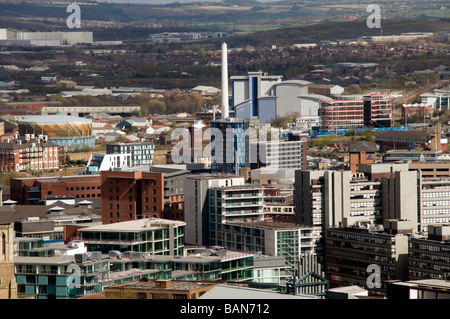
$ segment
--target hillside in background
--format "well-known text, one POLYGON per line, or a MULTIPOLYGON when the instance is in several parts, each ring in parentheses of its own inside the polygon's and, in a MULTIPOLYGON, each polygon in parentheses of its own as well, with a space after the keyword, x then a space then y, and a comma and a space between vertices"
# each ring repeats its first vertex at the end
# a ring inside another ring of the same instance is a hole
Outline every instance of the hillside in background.
MULTIPOLYGON (((311 32, 310 39, 315 37, 316 26, 325 23, 332 23, 330 30, 323 30, 323 35, 334 38, 354 37, 360 35, 361 31, 367 31, 367 34, 380 34, 379 30, 369 30, 364 21, 371 15, 367 11, 367 7, 371 2, 356 1, 296 0, 258 2, 251 0, 240 1, 236 0, 225 0, 212 2, 173 3, 162 5, 123 3, 104 3, 80 4, 82 29, 96 31, 99 40, 145 39, 150 33, 177 31, 194 31, 253 32, 279 30, 275 35, 281 40, 296 37, 308 38, 307 32, 311 32), (353 22, 354 26, 347 25, 351 30, 345 31, 338 22, 353 22), (304 33, 296 34, 296 29, 286 29, 311 25, 311 29, 302 29, 304 33), (345 34, 339 35, 343 30, 345 34)), ((42 3, 30 0, 26 0, 19 3, 7 2, 0 3, 0 27, 25 28, 36 31, 44 31, 67 30, 66 20, 70 13, 65 12, 69 2, 42 3)), ((392 32, 425 31, 445 29, 448 24, 442 26, 438 23, 427 24, 430 18, 447 20, 450 16, 450 9, 444 0, 419 1, 415 0, 405 0, 401 2, 385 0, 380 0, 376 3, 380 6, 382 21, 394 21, 400 19, 411 19, 405 26, 394 22, 384 22, 383 31, 389 35, 391 25, 401 29, 392 32)))
MULTIPOLYGON (((362 36, 376 36, 381 35, 380 29, 371 29, 367 27, 366 20, 356 20, 354 21, 342 21, 323 23, 299 27, 287 28, 266 31, 228 37, 227 40, 229 47, 237 47, 250 44, 254 46, 269 45, 273 45, 284 46, 296 43, 309 43, 324 40, 351 39, 356 39, 362 36)), ((450 19, 408 19, 406 20, 399 20, 383 21, 381 23, 383 35, 395 35, 408 32, 434 32, 442 30, 450 30, 450 19)), ((212 40, 218 43, 221 40, 212 40)))

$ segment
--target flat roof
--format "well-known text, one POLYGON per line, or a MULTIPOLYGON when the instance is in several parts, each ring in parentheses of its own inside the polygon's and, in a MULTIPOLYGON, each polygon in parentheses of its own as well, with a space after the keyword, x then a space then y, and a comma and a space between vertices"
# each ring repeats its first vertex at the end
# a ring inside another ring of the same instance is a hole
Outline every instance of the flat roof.
POLYGON ((431 279, 425 279, 421 280, 414 280, 401 283, 402 284, 414 286, 419 286, 430 287, 449 289, 450 287, 450 282, 445 280, 431 279))
POLYGON ((211 180, 220 179, 239 178, 245 178, 243 177, 238 175, 234 175, 230 174, 229 175, 225 174, 210 174, 207 173, 203 174, 193 174, 186 176, 186 178, 198 180, 211 180))
POLYGON ((14 263, 17 264, 40 264, 61 265, 75 263, 75 256, 73 255, 59 255, 61 256, 45 257, 40 257, 18 256, 14 256, 14 263))
MULTIPOLYGON (((183 291, 196 289, 214 286, 217 284, 213 283, 204 283, 192 281, 167 280, 172 282, 170 288, 158 288, 161 290, 176 290, 183 291)), ((138 281, 121 284, 106 288, 113 288, 121 289, 125 288, 140 289, 156 289, 156 281, 151 280, 147 281, 138 281)))
POLYGON ((420 131, 404 130, 400 130, 396 131, 379 131, 374 134, 376 140, 383 140, 385 139, 390 140, 394 139, 395 140, 416 141, 420 141, 424 142, 428 139, 429 133, 420 131))
POLYGON ((218 284, 199 298, 200 299, 229 299, 230 297, 233 299, 250 299, 248 300, 257 299, 319 299, 319 297, 308 295, 298 295, 282 293, 279 292, 262 289, 234 286, 228 285, 218 284))
POLYGON ((147 219, 141 219, 122 222, 110 224, 104 224, 97 226, 87 227, 79 230, 82 232, 85 231, 98 231, 115 232, 115 231, 132 232, 150 230, 154 230, 164 228, 168 225, 171 224, 175 226, 183 226, 187 224, 185 222, 165 219, 153 218, 149 218, 147 219))
POLYGON ((277 222, 269 221, 254 221, 250 222, 230 222, 226 224, 231 225, 236 225, 241 226, 258 228, 276 230, 284 230, 305 229, 312 229, 312 225, 311 227, 307 226, 294 224, 290 223, 277 222))

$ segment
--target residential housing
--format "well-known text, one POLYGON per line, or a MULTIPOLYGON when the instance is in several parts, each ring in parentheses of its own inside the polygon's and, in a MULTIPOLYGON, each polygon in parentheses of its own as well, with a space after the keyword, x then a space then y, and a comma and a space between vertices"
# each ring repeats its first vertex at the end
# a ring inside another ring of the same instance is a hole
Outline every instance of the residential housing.
POLYGON ((59 148, 57 144, 48 141, 48 136, 44 135, 24 134, 26 135, 20 137, 16 133, 14 139, 10 141, 0 143, 0 172, 15 172, 38 171, 54 171, 59 170, 59 148))

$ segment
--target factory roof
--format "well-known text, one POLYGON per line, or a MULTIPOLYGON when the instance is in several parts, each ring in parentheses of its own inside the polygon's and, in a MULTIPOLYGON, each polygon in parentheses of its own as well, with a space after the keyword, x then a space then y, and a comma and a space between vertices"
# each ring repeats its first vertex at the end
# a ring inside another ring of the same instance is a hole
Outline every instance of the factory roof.
POLYGON ((404 130, 399 130, 397 131, 379 131, 375 133, 375 136, 376 140, 395 140, 416 141, 420 141, 425 142, 428 138, 429 133, 420 131, 404 130))

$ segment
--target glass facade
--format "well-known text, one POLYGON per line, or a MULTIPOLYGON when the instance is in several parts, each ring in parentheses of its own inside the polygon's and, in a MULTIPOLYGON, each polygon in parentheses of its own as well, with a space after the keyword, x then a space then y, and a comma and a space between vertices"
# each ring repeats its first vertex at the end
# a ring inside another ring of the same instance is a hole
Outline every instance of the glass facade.
POLYGON ((184 240, 184 226, 174 227, 172 236, 169 233, 169 228, 165 229, 151 229, 144 231, 126 231, 122 232, 118 231, 113 232, 109 231, 87 230, 80 230, 81 240, 83 240, 90 251, 100 251, 107 254, 110 250, 125 251, 144 252, 157 255, 169 255, 172 251, 177 255, 183 254, 184 240), (173 246, 169 246, 172 239, 173 246))
POLYGON ((221 120, 211 122, 212 133, 211 140, 211 165, 212 173, 235 174, 239 174, 240 168, 249 167, 249 148, 250 148, 248 131, 249 127, 249 121, 244 119, 240 120, 227 121, 221 120), (221 136, 216 136, 216 134, 221 134, 221 136))

